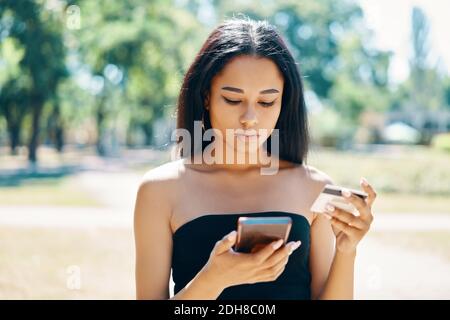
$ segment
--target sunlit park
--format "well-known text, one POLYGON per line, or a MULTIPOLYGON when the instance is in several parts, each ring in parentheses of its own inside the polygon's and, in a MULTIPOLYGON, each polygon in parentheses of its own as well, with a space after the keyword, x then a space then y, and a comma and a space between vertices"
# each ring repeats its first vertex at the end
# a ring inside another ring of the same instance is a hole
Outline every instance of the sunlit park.
POLYGON ((126 0, 106 1, 70 0, 1 0, 0 5, 0 299, 135 299, 135 255, 133 231, 133 209, 139 182, 148 170, 172 160, 174 143, 171 133, 177 126, 176 105, 183 76, 211 30, 224 19, 239 15, 269 22, 276 26, 292 52, 302 74, 311 139, 307 163, 329 174, 337 184, 359 189, 359 179, 364 176, 377 190, 373 226, 358 248, 355 272, 355 299, 450 299, 450 92, 449 1, 401 0, 394 1, 306 0, 256 1, 188 0, 126 0))

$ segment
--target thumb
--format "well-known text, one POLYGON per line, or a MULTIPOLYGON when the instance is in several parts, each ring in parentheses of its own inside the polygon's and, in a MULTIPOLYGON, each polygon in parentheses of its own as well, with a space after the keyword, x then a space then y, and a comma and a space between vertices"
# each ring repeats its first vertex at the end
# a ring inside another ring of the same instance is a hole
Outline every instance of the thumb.
POLYGON ((223 237, 222 239, 217 242, 214 248, 213 252, 215 255, 219 255, 226 252, 232 248, 236 241, 237 237, 236 231, 233 231, 223 237))

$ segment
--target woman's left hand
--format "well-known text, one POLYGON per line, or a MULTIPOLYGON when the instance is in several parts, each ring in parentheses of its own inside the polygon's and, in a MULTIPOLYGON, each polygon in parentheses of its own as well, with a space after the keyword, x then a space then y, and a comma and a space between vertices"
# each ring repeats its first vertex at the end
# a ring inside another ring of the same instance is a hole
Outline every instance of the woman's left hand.
POLYGON ((354 194, 343 192, 344 198, 358 210, 360 216, 357 216, 349 212, 335 207, 330 204, 327 207, 327 214, 330 219, 333 231, 336 237, 336 250, 345 253, 355 253, 357 245, 368 231, 373 220, 372 205, 376 197, 376 193, 370 184, 368 184, 366 179, 362 178, 360 184, 362 188, 368 195, 367 199, 364 200, 354 194))

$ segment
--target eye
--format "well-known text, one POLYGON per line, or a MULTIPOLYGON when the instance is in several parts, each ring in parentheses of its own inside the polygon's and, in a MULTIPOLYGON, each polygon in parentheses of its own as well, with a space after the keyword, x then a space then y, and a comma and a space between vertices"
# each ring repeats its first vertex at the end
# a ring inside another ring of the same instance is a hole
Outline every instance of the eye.
POLYGON ((240 104, 239 103, 242 101, 238 100, 232 100, 228 99, 225 97, 222 98, 229 104, 234 105, 240 104))
POLYGON ((273 102, 260 102, 261 105, 265 107, 269 107, 273 105, 275 101, 271 101, 273 102))
MULTIPOLYGON (((239 104, 242 101, 240 100, 231 100, 227 98, 222 96, 223 98, 228 104, 235 105, 239 104)), ((269 107, 273 105, 274 105, 275 101, 275 100, 271 102, 259 102, 261 106, 265 107, 269 107)))

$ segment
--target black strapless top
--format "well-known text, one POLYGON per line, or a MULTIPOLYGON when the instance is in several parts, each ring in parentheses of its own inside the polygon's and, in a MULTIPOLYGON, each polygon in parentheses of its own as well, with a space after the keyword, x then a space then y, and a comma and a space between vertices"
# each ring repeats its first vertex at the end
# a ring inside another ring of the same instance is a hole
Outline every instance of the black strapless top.
POLYGON ((174 295, 185 287, 205 265, 216 242, 224 237, 223 236, 237 228, 237 221, 240 216, 262 217, 267 216, 290 216, 293 222, 288 241, 301 240, 301 246, 291 254, 284 271, 275 281, 232 286, 225 289, 217 299, 222 300, 234 299, 238 300, 249 299, 287 299, 291 300, 310 299, 310 287, 311 277, 309 267, 310 235, 310 224, 305 216, 293 213, 280 211, 268 211, 266 212, 227 214, 209 214, 198 217, 184 224, 175 231, 173 235, 172 274, 175 285, 174 290, 174 295))

